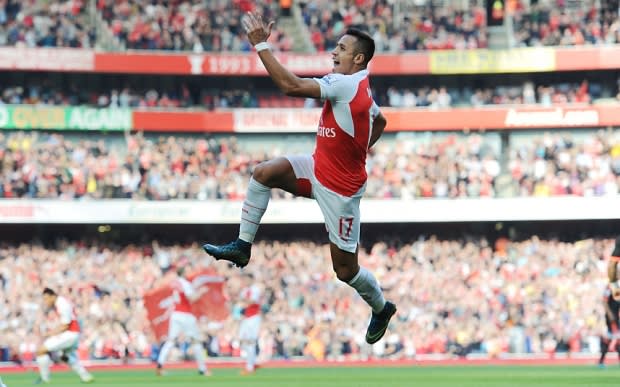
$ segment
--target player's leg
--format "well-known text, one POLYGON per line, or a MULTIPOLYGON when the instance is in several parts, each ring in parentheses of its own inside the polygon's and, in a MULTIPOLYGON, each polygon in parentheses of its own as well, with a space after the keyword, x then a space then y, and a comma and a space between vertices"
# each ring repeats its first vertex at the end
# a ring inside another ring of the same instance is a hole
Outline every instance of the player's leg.
POLYGON ((600 345, 601 353, 598 362, 599 366, 604 366, 605 362, 605 357, 609 350, 610 339, 602 335, 600 337, 600 345))
POLYGON ((366 342, 373 344, 382 338, 391 318, 396 311, 395 304, 386 301, 378 282, 372 273, 358 264, 358 245, 360 233, 360 216, 359 205, 363 190, 352 197, 347 197, 340 195, 317 184, 313 191, 324 216, 329 234, 331 255, 333 268, 338 278, 353 287, 372 309, 372 317, 366 336, 366 342))
POLYGON ((371 320, 366 333, 366 341, 370 344, 375 343, 381 339, 385 333, 391 318, 396 312, 396 306, 391 302, 385 300, 383 293, 377 280, 371 272, 358 264, 357 253, 344 250, 333 242, 330 242, 330 249, 333 267, 338 279, 348 284, 355 289, 362 298, 372 309, 372 313, 371 320))
POLYGON ((87 370, 83 365, 80 360, 77 353, 77 341, 76 345, 65 351, 67 358, 67 362, 71 368, 80 378, 83 383, 89 383, 94 381, 94 378, 87 370))
POLYGON ((49 355, 49 351, 47 348, 47 346, 54 342, 49 340, 54 338, 50 337, 51 338, 46 339, 42 346, 37 350, 36 362, 39 370, 40 377, 38 381, 45 383, 49 383, 50 379, 50 373, 51 359, 49 355))
POLYGON ((262 218, 268 206, 272 188, 279 188, 296 195, 307 195, 303 187, 309 187, 309 184, 299 183, 297 174, 308 169, 308 158, 312 163, 312 159, 310 155, 301 157, 282 157, 259 164, 254 170, 248 186, 246 197, 242 209, 239 235, 238 239, 224 245, 204 244, 203 249, 218 260, 228 260, 240 267, 246 266, 249 262, 251 254, 251 247, 262 218), (294 164, 302 164, 300 166, 294 164))
POLYGON ((184 328, 185 335, 191 340, 191 347, 194 354, 195 359, 198 368, 199 374, 207 376, 211 376, 211 372, 207 369, 206 361, 205 350, 202 344, 202 335, 199 329, 198 322, 195 316, 188 314, 184 317, 187 320, 184 328))
POLYGON ((601 354, 599 360, 599 366, 604 366, 606 356, 609 351, 612 344, 615 346, 615 335, 618 329, 617 321, 615 322, 605 313, 605 319, 607 330, 606 335, 601 335, 600 340, 601 354))
POLYGON ((192 350, 194 354, 198 369, 199 374, 206 376, 211 376, 211 372, 206 365, 206 361, 205 350, 202 344, 201 340, 194 338, 192 340, 192 350))
POLYGON ((295 194, 295 184, 296 178, 295 173, 290 161, 284 157, 280 157, 260 164, 256 166, 250 179, 246 196, 243 204, 240 225, 239 239, 250 244, 253 242, 261 220, 267 208, 271 193, 271 188, 279 188, 295 194))
POLYGON ((611 336, 611 342, 608 347, 608 351, 612 351, 614 350, 618 353, 618 357, 620 361, 620 332, 618 328, 619 326, 620 328, 620 319, 616 318, 614 322, 612 323, 610 328, 611 336))
POLYGON ((176 338, 178 337, 182 330, 181 322, 177 313, 173 312, 170 318, 169 324, 169 328, 167 337, 159 353, 157 361, 157 375, 163 375, 163 367, 167 359, 170 352, 174 346, 176 338))
POLYGON ((257 350, 257 346, 260 328, 261 318, 257 315, 242 320, 240 327, 240 343, 246 356, 246 364, 245 369, 240 373, 243 375, 248 375, 254 373, 256 368, 257 350))
POLYGON ((63 351, 73 347, 77 344, 79 334, 76 332, 65 331, 57 335, 47 338, 37 352, 36 362, 39 369, 40 377, 40 381, 44 383, 48 383, 50 379, 50 368, 52 361, 49 355, 52 352, 59 351, 63 351))

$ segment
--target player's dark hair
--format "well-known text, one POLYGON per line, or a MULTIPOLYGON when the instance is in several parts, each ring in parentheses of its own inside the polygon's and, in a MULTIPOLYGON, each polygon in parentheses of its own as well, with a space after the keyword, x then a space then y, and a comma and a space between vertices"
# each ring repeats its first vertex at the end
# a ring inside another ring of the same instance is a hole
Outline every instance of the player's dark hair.
POLYGON ((345 34, 348 35, 355 36, 357 39, 357 53, 363 53, 365 58, 364 64, 366 67, 374 55, 375 49, 375 44, 374 40, 368 33, 358 29, 354 28, 348 28, 345 34))
POLYGON ((42 294, 44 295, 55 296, 57 295, 55 291, 50 288, 46 287, 43 291, 42 294))

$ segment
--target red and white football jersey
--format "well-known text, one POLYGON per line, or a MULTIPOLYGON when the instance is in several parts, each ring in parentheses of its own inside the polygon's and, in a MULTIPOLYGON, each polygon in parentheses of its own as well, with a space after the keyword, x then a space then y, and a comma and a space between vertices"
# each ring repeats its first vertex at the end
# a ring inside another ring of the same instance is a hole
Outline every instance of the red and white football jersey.
POLYGON ((180 277, 172 283, 175 304, 174 311, 179 312, 187 313, 191 313, 191 303, 188 298, 192 297, 195 291, 191 283, 187 279, 180 277))
POLYGON ((241 296, 242 300, 248 304, 244 311, 244 317, 247 318, 260 314, 260 305, 261 291, 259 287, 255 285, 253 285, 246 288, 241 291, 241 296))
POLYGON ((320 78, 315 78, 321 89, 321 99, 325 100, 317 132, 316 148, 313 155, 315 167, 315 176, 322 185, 331 190, 345 196, 351 196, 358 192, 366 182, 367 177, 366 168, 366 160, 372 128, 372 123, 379 113, 379 108, 373 100, 369 80, 369 74, 366 69, 350 75, 332 73, 320 78))
POLYGON ((76 314, 73 305, 67 299, 61 296, 57 296, 54 306, 55 310, 59 317, 60 322, 65 325, 69 324, 68 331, 76 332, 80 332, 80 329, 76 314))

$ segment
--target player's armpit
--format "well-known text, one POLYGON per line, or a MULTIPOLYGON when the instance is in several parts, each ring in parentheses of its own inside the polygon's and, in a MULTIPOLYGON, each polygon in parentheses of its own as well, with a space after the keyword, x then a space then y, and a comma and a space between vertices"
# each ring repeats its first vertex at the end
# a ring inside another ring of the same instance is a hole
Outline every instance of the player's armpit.
POLYGON ((287 85, 287 89, 283 90, 286 95, 296 97, 317 98, 315 99, 321 98, 321 89, 318 83, 314 79, 306 78, 298 78, 298 80, 292 84, 287 85))

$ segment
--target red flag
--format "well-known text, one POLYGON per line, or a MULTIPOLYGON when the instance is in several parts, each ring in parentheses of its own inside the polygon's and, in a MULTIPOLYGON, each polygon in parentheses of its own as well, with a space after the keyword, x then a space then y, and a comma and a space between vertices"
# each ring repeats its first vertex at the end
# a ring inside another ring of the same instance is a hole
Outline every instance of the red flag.
MULTIPOLYGON (((225 319, 229 316, 229 311, 223 289, 224 281, 224 277, 218 275, 214 271, 208 270, 202 270, 188 275, 188 279, 192 284, 195 290, 198 291, 202 288, 206 287, 207 291, 203 294, 199 300, 192 304, 192 313, 199 319, 204 316, 210 320, 220 321, 225 319)), ((145 294, 143 298, 145 307, 147 311, 147 315, 157 339, 160 340, 167 335, 170 316, 174 310, 175 302, 172 288, 170 284, 166 284, 145 294)))
POLYGON ((229 315, 229 309, 227 303, 227 299, 224 294, 223 288, 224 284, 224 277, 218 275, 213 270, 202 270, 198 272, 190 274, 188 278, 192 283, 196 291, 206 287, 207 291, 203 294, 199 300, 192 304, 192 313, 198 318, 205 316, 210 320, 221 321, 226 319, 229 315))
POLYGON ((170 316, 174 308, 174 299, 172 289, 168 284, 146 293, 143 298, 145 307, 147 311, 147 316, 157 339, 160 340, 167 335, 170 316))

